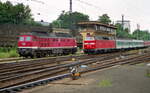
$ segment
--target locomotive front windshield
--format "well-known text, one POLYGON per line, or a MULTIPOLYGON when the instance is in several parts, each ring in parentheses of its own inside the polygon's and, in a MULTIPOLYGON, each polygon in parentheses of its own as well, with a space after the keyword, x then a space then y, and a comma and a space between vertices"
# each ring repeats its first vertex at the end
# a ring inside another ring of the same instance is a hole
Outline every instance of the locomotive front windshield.
POLYGON ((27 36, 28 37, 19 37, 19 41, 31 41, 31 37, 27 36))
POLYGON ((24 41, 24 37, 19 37, 19 41, 24 41))
POLYGON ((26 37, 25 41, 31 41, 31 37, 26 37))
POLYGON ((86 37, 85 40, 94 40, 94 37, 86 37))

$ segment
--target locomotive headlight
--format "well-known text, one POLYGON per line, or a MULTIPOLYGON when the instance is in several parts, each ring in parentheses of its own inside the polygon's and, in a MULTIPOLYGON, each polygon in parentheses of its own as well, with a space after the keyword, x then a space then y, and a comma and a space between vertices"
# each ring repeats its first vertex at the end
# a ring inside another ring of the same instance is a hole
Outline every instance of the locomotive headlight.
POLYGON ((26 43, 22 43, 22 45, 26 45, 26 43))
POLYGON ((90 43, 92 45, 96 43, 90 43))
POLYGON ((88 45, 90 43, 85 43, 83 44, 88 45))
POLYGON ((96 43, 94 43, 83 43, 86 45, 92 45, 96 43))

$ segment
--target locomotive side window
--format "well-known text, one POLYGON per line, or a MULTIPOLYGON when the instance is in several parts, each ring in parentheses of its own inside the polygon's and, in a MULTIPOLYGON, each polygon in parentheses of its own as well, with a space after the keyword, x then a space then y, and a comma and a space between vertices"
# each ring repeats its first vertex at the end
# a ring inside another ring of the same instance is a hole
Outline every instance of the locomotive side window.
POLYGON ((31 39, 31 37, 26 37, 26 41, 30 41, 31 39))
POLYGON ((114 39, 110 37, 100 36, 95 36, 95 39, 98 40, 112 40, 114 39))
POLYGON ((109 38, 107 37, 103 37, 103 40, 109 40, 109 38))
POLYGON ((19 37, 19 41, 24 41, 24 37, 19 37))

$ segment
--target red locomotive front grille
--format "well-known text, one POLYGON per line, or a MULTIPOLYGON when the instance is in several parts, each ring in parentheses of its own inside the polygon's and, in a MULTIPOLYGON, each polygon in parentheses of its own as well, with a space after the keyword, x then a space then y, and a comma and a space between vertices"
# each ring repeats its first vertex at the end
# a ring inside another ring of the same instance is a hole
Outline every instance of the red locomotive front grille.
POLYGON ((84 41, 84 49, 95 49, 95 40, 91 40, 93 41, 84 41))
POLYGON ((33 47, 34 45, 34 41, 31 39, 34 37, 27 35, 21 35, 20 37, 19 35, 18 47, 33 47))
POLYGON ((31 46, 32 46, 32 43, 30 42, 23 42, 18 45, 24 47, 31 46))

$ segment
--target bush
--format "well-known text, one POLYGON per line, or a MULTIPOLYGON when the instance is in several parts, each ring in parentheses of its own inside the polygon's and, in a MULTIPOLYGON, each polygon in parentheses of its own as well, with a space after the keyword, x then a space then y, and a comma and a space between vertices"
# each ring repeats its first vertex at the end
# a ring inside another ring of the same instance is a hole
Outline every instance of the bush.
POLYGON ((9 48, 4 48, 0 47, 0 53, 4 52, 8 52, 9 50, 9 48))
POLYGON ((11 50, 9 53, 9 57, 18 57, 20 55, 15 51, 17 50, 11 50))
POLYGON ((7 58, 14 57, 18 57, 20 55, 17 53, 17 49, 15 48, 10 48, 12 49, 8 48, 10 49, 4 48, 0 48, 0 58, 7 58))
POLYGON ((8 58, 9 56, 9 54, 7 53, 0 53, 0 58, 8 58))

